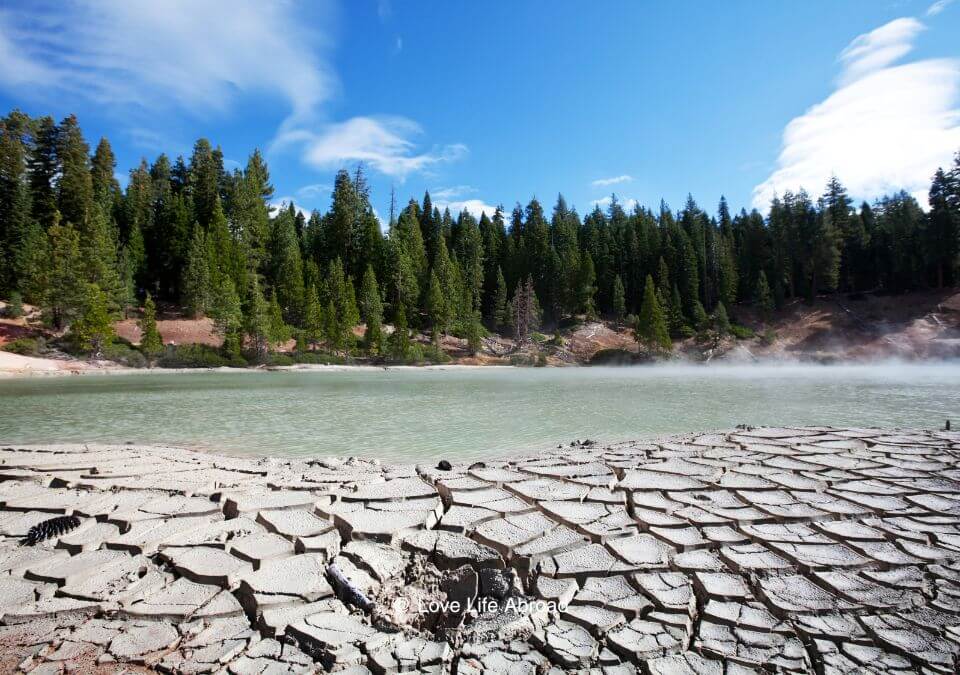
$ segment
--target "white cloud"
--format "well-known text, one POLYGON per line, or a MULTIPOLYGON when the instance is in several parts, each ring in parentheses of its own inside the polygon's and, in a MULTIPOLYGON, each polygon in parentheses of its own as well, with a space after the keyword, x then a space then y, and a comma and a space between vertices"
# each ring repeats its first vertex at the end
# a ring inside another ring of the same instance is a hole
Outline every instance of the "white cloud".
POLYGON ((841 53, 839 59, 845 65, 840 78, 840 84, 847 84, 886 67, 905 56, 913 47, 913 40, 926 27, 915 18, 898 18, 868 33, 863 34, 854 39, 841 53))
POLYGON ((331 95, 336 86, 334 76, 306 45, 324 45, 326 37, 307 29, 304 21, 298 21, 289 3, 270 4, 249 0, 215 0, 199 3, 188 0, 80 0, 70 3, 31 3, 24 10, 4 12, 0 18, 0 83, 15 88, 42 85, 51 96, 65 93, 85 97, 106 105, 131 105, 146 109, 174 104, 193 113, 227 112, 238 93, 279 93, 290 104, 292 117, 306 116, 331 95))
MULTIPOLYGON (((636 199, 630 198, 622 199, 624 198, 617 197, 617 201, 626 212, 631 212, 639 203, 636 199)), ((590 201, 591 207, 595 206, 599 206, 601 210, 606 211, 610 206, 612 202, 612 196, 590 201)))
POLYGON ((597 179, 592 181, 591 184, 594 187, 604 187, 629 182, 633 180, 632 176, 626 174, 614 177, 597 179))
MULTIPOLYGON (((465 210, 478 219, 484 213, 491 219, 495 212, 497 207, 486 203, 479 199, 467 199, 469 200, 450 201, 437 200, 432 203, 442 212, 447 207, 455 218, 461 211, 465 210)), ((433 198, 432 192, 430 197, 433 198)))
MULTIPOLYGON (((332 44, 332 0, 303 4, 288 2, 267 3, 256 0, 163 0, 75 0, 71 2, 37 0, 17 9, 0 9, 0 88, 35 98, 93 101, 137 129, 145 115, 157 119, 157 109, 201 115, 225 115, 237 109, 241 97, 284 102, 289 109, 270 146, 275 148, 290 142, 299 144, 305 163, 325 168, 359 160, 388 175, 401 177, 462 156, 467 148, 459 143, 418 151, 410 138, 422 132, 415 122, 399 117, 359 116, 340 122, 324 119, 322 108, 341 88, 325 57, 332 44)), ((390 17, 390 2, 382 1, 377 7, 382 18, 390 17)))
POLYGON ((410 173, 423 171, 436 164, 457 160, 468 153, 464 144, 454 144, 437 147, 425 152, 416 152, 416 144, 409 138, 422 133, 420 127, 413 121, 400 116, 372 117, 358 116, 345 121, 326 125, 318 133, 303 128, 288 130, 279 136, 273 147, 280 148, 289 144, 301 144, 303 149, 303 161, 318 169, 340 168, 350 163, 361 162, 385 174, 402 180, 410 173))
POLYGON ((478 191, 475 187, 468 185, 458 185, 430 190, 431 200, 436 202, 443 201, 448 202, 464 195, 475 193, 478 191))
POLYGON ((332 193, 332 187, 327 184, 316 183, 305 185, 299 188, 296 193, 300 198, 307 199, 314 198, 323 195, 332 193))
POLYGON ((956 106, 960 89, 960 61, 953 59, 928 59, 895 66, 895 62, 910 51, 923 26, 914 19, 898 19, 855 39, 839 57, 844 67, 834 92, 786 125, 776 170, 753 190, 753 206, 764 209, 775 194, 803 187, 817 195, 832 174, 840 178, 855 199, 870 199, 901 189, 914 194, 923 205, 931 176, 938 166, 946 166, 960 144, 960 109, 956 106))
POLYGON ((938 0, 930 5, 926 11, 926 16, 935 16, 939 14, 947 8, 951 3, 952 5, 953 0, 938 0))

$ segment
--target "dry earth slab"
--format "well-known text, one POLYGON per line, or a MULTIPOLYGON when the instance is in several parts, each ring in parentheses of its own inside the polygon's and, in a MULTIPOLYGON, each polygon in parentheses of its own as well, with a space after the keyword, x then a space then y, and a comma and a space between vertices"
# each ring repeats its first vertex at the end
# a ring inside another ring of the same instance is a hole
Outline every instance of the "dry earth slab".
POLYGON ((0 452, 0 672, 162 672, 185 673, 384 672, 531 673, 586 671, 601 673, 956 673, 960 667, 960 433, 821 428, 742 429, 602 447, 584 442, 529 458, 449 467, 388 467, 362 460, 289 460, 222 457, 172 448, 83 446, 4 447, 0 452))

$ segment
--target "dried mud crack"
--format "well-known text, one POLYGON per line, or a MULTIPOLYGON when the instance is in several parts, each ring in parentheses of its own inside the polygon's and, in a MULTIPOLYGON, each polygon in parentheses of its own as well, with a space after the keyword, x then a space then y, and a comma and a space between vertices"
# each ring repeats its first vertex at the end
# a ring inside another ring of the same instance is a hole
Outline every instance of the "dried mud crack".
POLYGON ((603 673, 956 673, 960 667, 960 432, 834 428, 741 429, 610 446, 581 442, 536 456, 470 465, 388 467, 362 460, 285 460, 224 457, 171 448, 84 446, 11 446, 0 449, 0 672, 145 672, 201 673, 372 672, 534 673, 588 671, 603 673))

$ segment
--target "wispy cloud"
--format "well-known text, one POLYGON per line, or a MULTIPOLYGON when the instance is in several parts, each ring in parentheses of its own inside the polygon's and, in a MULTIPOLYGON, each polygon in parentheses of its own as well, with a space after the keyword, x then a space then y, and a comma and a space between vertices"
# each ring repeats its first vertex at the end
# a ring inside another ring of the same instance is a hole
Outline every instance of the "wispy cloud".
POLYGON ((332 193, 332 186, 325 184, 316 183, 305 185, 299 188, 296 193, 301 199, 309 199, 332 193))
POLYGON ((594 187, 603 187, 630 182, 634 179, 632 176, 624 174, 614 177, 597 179, 592 181, 591 184, 594 187))
POLYGON ((359 116, 343 122, 326 125, 317 133, 304 128, 286 131, 279 136, 273 147, 279 149, 291 144, 301 146, 303 160, 309 165, 319 169, 339 168, 353 162, 362 162, 385 174, 402 180, 410 173, 423 171, 434 165, 460 159, 468 153, 467 147, 461 143, 436 147, 424 152, 418 152, 412 137, 422 134, 419 125, 409 119, 397 116, 381 117, 371 117, 359 116))
POLYGON ((854 39, 840 55, 841 71, 835 91, 785 126, 783 146, 773 173, 753 190, 753 206, 764 209, 775 194, 803 187, 816 194, 833 174, 839 177, 856 199, 871 199, 901 188, 923 200, 931 176, 938 166, 946 165, 960 144, 960 110, 957 103, 960 90, 960 61, 953 59, 927 59, 896 65, 909 52, 925 26, 914 18, 900 18, 854 39))
POLYGON ((930 17, 935 16, 939 14, 947 8, 955 0, 938 0, 930 5, 926 11, 926 16, 930 17))
POLYGON ((250 0, 195 2, 188 0, 149 1, 143 0, 79 0, 75 2, 46 2, 42 0, 0 13, 0 84, 13 89, 40 87, 52 97, 65 94, 85 97, 99 103, 150 108, 174 106, 195 113, 228 111, 237 94, 278 93, 287 100, 293 117, 309 114, 335 91, 335 77, 313 50, 302 49, 303 43, 321 47, 329 42, 324 35, 307 29, 287 4, 269 4, 250 0))
MULTIPOLYGON (((422 133, 416 122, 400 117, 357 116, 345 121, 330 121, 322 108, 342 90, 326 55, 333 45, 330 0, 301 4, 288 2, 266 3, 255 0, 164 0, 76 0, 69 2, 39 0, 0 9, 0 88, 41 100, 85 100, 100 104, 134 127, 143 127, 143 118, 156 119, 158 109, 205 116, 228 114, 240 104, 241 97, 268 96, 287 104, 286 117, 275 132, 271 149, 298 142, 302 158, 308 165, 325 168, 363 160, 374 169, 398 178, 465 155, 466 147, 455 143, 419 151, 412 139, 422 133)), ((390 15, 390 2, 381 1, 377 10, 385 21, 390 15)), ((141 131, 141 141, 149 141, 141 131)))
POLYGON ((431 196, 432 201, 438 202, 441 201, 449 201, 468 194, 472 194, 478 192, 477 188, 469 185, 456 185, 448 187, 438 188, 429 191, 431 196))

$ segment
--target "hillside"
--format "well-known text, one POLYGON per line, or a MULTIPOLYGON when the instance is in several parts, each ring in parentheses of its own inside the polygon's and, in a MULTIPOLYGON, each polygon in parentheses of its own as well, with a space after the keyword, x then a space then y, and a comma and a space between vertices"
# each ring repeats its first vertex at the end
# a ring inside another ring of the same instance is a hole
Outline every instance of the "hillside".
MULTIPOLYGON (((895 358, 909 360, 960 358, 960 289, 885 296, 875 295, 822 297, 812 304, 797 300, 791 301, 764 325, 751 307, 736 307, 735 323, 748 329, 755 335, 744 339, 729 337, 689 338, 675 343, 672 358, 698 362, 747 362, 767 360, 799 362, 857 362, 895 358)), ((551 335, 535 334, 535 339, 518 351, 511 336, 486 336, 479 354, 469 355, 465 340, 447 335, 440 345, 455 365, 535 365, 558 366, 637 363, 649 360, 634 341, 631 329, 616 326, 611 322, 589 321, 564 328, 551 335)), ((157 324, 165 345, 201 344, 217 347, 221 341, 209 319, 187 319, 170 310, 161 314, 157 324)), ((10 372, 96 369, 114 365, 107 361, 91 362, 77 359, 52 348, 37 357, 0 352, 0 370, 10 372)), ((28 306, 27 318, 0 318, 0 348, 20 338, 41 338, 49 344, 58 337, 42 326, 37 312, 28 306)), ((136 318, 129 318, 113 324, 118 337, 136 345, 141 337, 136 318)), ((427 345, 429 335, 415 334, 414 339, 427 345)), ((356 336, 363 336, 363 325, 354 329, 356 336)), ((368 362, 358 357, 350 362, 361 364, 368 362)), ((293 351, 292 340, 283 350, 293 351)))

